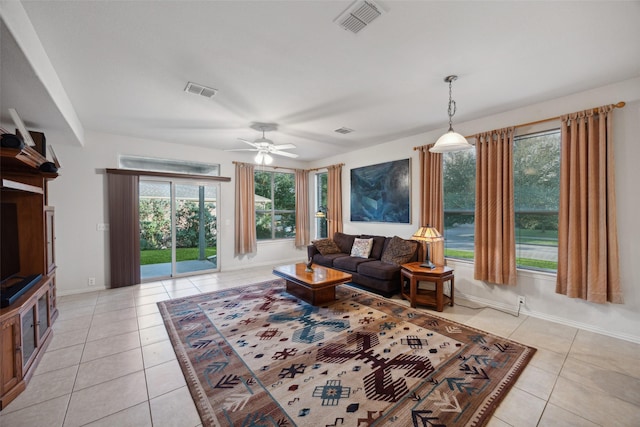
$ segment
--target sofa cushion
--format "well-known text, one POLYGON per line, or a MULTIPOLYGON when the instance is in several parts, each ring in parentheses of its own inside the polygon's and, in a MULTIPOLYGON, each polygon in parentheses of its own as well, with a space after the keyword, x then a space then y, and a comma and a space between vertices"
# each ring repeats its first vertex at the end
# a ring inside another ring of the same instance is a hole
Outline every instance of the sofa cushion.
POLYGON ((320 265, 328 267, 334 267, 334 261, 339 258, 350 258, 349 256, 343 253, 330 254, 324 255, 318 253, 313 256, 313 262, 320 265))
POLYGON ((414 256, 417 248, 418 242, 411 240, 406 240, 396 236, 394 236, 386 247, 381 259, 382 262, 396 265, 400 265, 409 262, 414 256))
POLYGON ((350 254, 353 243, 356 237, 355 235, 350 235, 339 232, 335 232, 333 237, 333 241, 335 242, 342 252, 346 254, 350 254))
POLYGON ((353 244, 350 255, 354 257, 365 258, 369 258, 373 244, 373 239, 366 239, 356 238, 353 244))
POLYGON ((312 242, 313 244, 323 256, 324 255, 339 253, 342 251, 340 249, 332 239, 323 239, 317 240, 312 242))
POLYGON ((384 236, 362 235, 358 237, 366 239, 371 238, 373 239, 373 245, 369 257, 374 258, 378 260, 381 258, 385 244, 386 237, 384 236))
POLYGON ((348 271, 356 272, 359 265, 368 263, 373 261, 371 259, 355 257, 351 256, 341 256, 343 257, 338 257, 333 260, 333 267, 343 270, 348 271))
POLYGON ((378 260, 359 264, 357 270, 360 275, 365 276, 374 277, 381 280, 394 280, 399 274, 400 268, 398 265, 387 263, 378 260))

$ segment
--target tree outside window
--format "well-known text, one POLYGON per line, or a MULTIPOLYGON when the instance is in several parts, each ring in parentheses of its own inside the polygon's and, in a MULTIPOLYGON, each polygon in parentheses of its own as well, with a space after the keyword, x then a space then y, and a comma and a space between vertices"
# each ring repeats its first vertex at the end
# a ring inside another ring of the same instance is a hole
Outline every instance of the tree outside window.
POLYGON ((257 171, 254 174, 255 184, 256 230, 257 240, 268 240, 290 238, 294 238, 296 226, 295 219, 295 174, 289 173, 266 171, 257 171))
MULTIPOLYGON (((515 137, 513 154, 516 252, 516 263, 518 268, 549 271, 557 271, 557 238, 560 178, 560 130, 549 131, 515 137)), ((475 149, 443 154, 443 172, 445 257, 472 260, 474 256, 474 237, 476 160, 475 149)))

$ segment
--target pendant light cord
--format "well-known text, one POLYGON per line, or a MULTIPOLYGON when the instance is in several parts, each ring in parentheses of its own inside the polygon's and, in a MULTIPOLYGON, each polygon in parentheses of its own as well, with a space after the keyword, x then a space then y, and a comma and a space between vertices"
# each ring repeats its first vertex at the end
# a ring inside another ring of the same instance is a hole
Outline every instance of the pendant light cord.
POLYGON ((453 77, 451 76, 447 79, 449 83, 449 102, 448 106, 449 126, 449 132, 453 132, 452 123, 452 118, 455 114, 456 110, 456 104, 454 100, 452 98, 452 81, 455 79, 450 77, 453 77))

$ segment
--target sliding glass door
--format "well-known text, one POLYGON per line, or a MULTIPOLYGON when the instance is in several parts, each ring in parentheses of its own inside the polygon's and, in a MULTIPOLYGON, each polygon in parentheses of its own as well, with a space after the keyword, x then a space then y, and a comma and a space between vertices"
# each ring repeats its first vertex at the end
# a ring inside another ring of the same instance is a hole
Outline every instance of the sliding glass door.
POLYGON ((140 178, 140 216, 141 280, 145 281, 183 275, 199 274, 218 270, 217 255, 217 221, 218 185, 176 180, 157 180, 140 178))

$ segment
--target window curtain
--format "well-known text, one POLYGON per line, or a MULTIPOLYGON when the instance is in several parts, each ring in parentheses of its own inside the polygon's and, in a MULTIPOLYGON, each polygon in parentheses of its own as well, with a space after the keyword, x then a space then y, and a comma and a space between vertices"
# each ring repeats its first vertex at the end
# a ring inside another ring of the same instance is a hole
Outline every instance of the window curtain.
POLYGON ((309 201, 309 171, 296 169, 295 172, 295 184, 296 224, 296 228, 295 245, 299 247, 308 245, 310 242, 310 224, 309 201))
POLYGON ((476 194, 475 217, 475 247, 474 275, 475 279, 498 284, 516 285, 515 232, 515 223, 513 181, 513 150, 514 126, 475 135, 476 141, 476 194))
POLYGON ((254 165, 243 163, 236 163, 235 174, 235 255, 241 255, 257 252, 256 224, 255 223, 255 208, 254 195, 255 191, 254 172, 254 165))
MULTIPOLYGON (((423 226, 430 225, 434 227, 442 234, 444 234, 443 188, 442 154, 436 153, 432 153, 428 150, 434 144, 423 146, 418 148, 419 152, 420 174, 420 222, 419 226, 423 226)), ((430 244, 430 256, 433 263, 437 265, 444 265, 444 240, 430 244)))
POLYGON ((333 238, 333 235, 337 232, 342 232, 343 228, 342 217, 342 164, 328 166, 327 195, 327 202, 328 206, 327 213, 327 218, 328 238, 333 238))
POLYGON ((108 184, 109 237, 110 271, 110 280, 112 288, 134 285, 140 283, 140 239, 139 216, 139 177, 135 175, 126 175, 107 173, 108 184))
POLYGON ((558 263, 556 292, 572 298, 578 298, 597 303, 623 303, 619 273, 612 131, 612 112, 614 105, 562 116, 561 135, 561 169, 558 244, 558 263))

